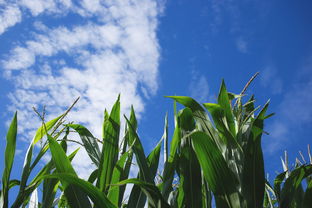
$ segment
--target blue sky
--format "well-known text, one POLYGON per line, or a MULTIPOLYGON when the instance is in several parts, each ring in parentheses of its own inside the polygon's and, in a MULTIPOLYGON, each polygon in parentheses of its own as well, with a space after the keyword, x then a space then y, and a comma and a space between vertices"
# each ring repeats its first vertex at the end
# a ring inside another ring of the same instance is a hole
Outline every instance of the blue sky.
MULTIPOLYGON (((266 129, 271 135, 263 137, 263 143, 267 172, 274 176, 275 171, 281 171, 280 155, 287 149, 293 162, 299 150, 306 152, 307 143, 311 144, 312 112, 312 52, 311 1, 305 0, 299 2, 287 0, 268 1, 252 0, 233 1, 229 0, 185 1, 187 0, 165 1, 142 0, 128 1, 77 1, 66 0, 6 1, 0 0, 0 131, 1 140, 0 149, 4 148, 7 125, 15 110, 18 110, 19 121, 18 156, 15 165, 21 165, 24 153, 33 133, 32 127, 39 122, 32 110, 32 105, 40 109, 46 104, 47 110, 47 118, 53 118, 72 103, 77 96, 81 96, 81 100, 68 119, 87 125, 96 135, 100 135, 103 110, 110 107, 120 91, 122 98, 122 112, 127 114, 132 103, 139 117, 139 131, 144 146, 149 150, 155 145, 162 135, 164 115, 168 111, 170 116, 170 135, 173 131, 172 110, 172 101, 162 96, 167 95, 185 95, 194 97, 201 102, 213 102, 223 77, 230 92, 239 93, 251 76, 259 70, 260 75, 247 91, 248 95, 256 94, 257 104, 262 105, 269 99, 271 100, 270 111, 277 114, 266 122, 266 129)), ((82 154, 74 163, 84 177, 91 164, 81 162, 82 154)), ((0 164, 2 170, 3 160, 0 164)))

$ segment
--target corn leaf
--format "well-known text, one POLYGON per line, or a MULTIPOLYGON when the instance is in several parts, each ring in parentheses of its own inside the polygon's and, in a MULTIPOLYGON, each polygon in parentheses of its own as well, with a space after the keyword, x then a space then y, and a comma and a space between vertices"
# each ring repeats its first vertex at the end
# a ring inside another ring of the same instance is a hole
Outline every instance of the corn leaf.
MULTIPOLYGON (((162 141, 162 138, 161 140, 147 157, 147 161, 149 166, 150 174, 151 172, 151 177, 154 179, 157 173, 158 166, 159 162, 160 153, 162 141)), ((146 196, 140 188, 139 186, 135 185, 134 185, 130 194, 128 205, 130 207, 144 207, 144 206, 146 202, 146 196)), ((140 171, 139 174, 137 178, 140 178, 140 171)))
POLYGON ((192 140, 192 144, 202 169, 205 178, 211 190, 214 194, 216 199, 216 205, 224 208, 228 207, 237 208, 241 207, 239 197, 238 190, 238 181, 234 174, 229 168, 220 151, 214 142, 210 139, 208 134, 201 132, 196 132, 191 135, 192 140))
POLYGON ((231 102, 228 96, 228 92, 227 92, 224 80, 222 80, 222 82, 219 93, 218 98, 218 103, 222 108, 224 110, 225 116, 228 126, 229 130, 234 138, 235 134, 236 136, 236 131, 235 126, 233 112, 232 114, 231 102))
POLYGON ((97 167, 99 167, 100 155, 100 150, 96 139, 91 133, 88 129, 81 125, 77 124, 68 124, 67 126, 74 129, 79 135, 83 143, 84 147, 90 158, 97 167))
MULTIPOLYGON (((65 173, 73 175, 74 177, 78 177, 68 158, 67 157, 60 144, 49 135, 48 134, 48 139, 50 147, 51 154, 57 171, 59 173, 65 173)), ((91 205, 87 196, 81 189, 75 186, 77 184, 68 183, 67 180, 61 180, 61 182, 65 189, 65 194, 68 201, 71 207, 80 208, 78 207, 85 208, 91 207, 91 205)))
MULTIPOLYGON (((127 152, 125 152, 120 158, 117 162, 114 168, 112 177, 111 184, 115 184, 119 182, 121 178, 122 173, 124 169, 123 170, 127 157, 128 159, 129 153, 127 152)), ((121 206, 117 203, 119 203, 120 191, 119 187, 114 187, 110 186, 107 197, 116 207, 121 206)))
POLYGON ((282 173, 278 175, 277 175, 274 181, 274 187, 273 185, 274 192, 276 196, 278 201, 280 201, 281 185, 283 182, 283 181, 285 178, 287 172, 286 171, 282 173))
POLYGON ((17 125, 17 113, 15 113, 12 121, 9 128, 6 138, 6 144, 5 155, 4 160, 5 158, 5 164, 3 173, 2 178, 2 190, 0 196, 0 207, 4 208, 8 207, 8 196, 9 192, 10 176, 13 164, 16 146, 17 125))
POLYGON ((10 179, 9 185, 9 189, 14 188, 12 187, 16 186, 20 185, 20 181, 15 179, 11 180, 10 179))
POLYGON ((242 184, 242 192, 245 197, 247 201, 247 206, 252 207, 261 207, 263 204, 265 188, 265 176, 263 156, 261 145, 261 138, 263 131, 264 125, 263 123, 265 118, 265 114, 267 110, 269 103, 267 102, 261 111, 252 124, 251 129, 251 133, 247 142, 247 146, 244 150, 244 165, 242 175, 243 175, 242 184))
POLYGON ((285 182, 282 191, 281 189, 280 199, 279 203, 281 208, 292 207, 292 204, 297 202, 295 201, 297 192, 300 191, 302 181, 304 179, 312 174, 312 165, 302 165, 292 171, 288 178, 287 178, 285 182))
MULTIPOLYGON (((76 190, 80 190, 82 194, 83 193, 86 194, 91 199, 95 206, 95 207, 100 208, 104 207, 107 208, 116 208, 99 189, 94 186, 90 183, 84 180, 77 177, 76 175, 68 173, 56 173, 58 174, 47 175, 43 177, 46 178, 56 178, 64 182, 70 186, 75 187, 76 190)), ((85 207, 87 206, 83 206, 84 200, 83 198, 79 198, 81 204, 77 206, 71 206, 74 207, 85 207)), ((69 197, 66 197, 68 201, 69 201, 69 197)), ((88 206, 86 207, 92 207, 90 206, 92 205, 88 206)))
POLYGON ((192 147, 191 142, 191 138, 185 134, 187 134, 195 129, 195 123, 192 112, 189 108, 184 108, 180 115, 180 124, 182 131, 185 135, 185 137, 182 133, 182 138, 180 147, 179 164, 179 172, 178 170, 180 180, 178 198, 178 207, 184 206, 189 207, 202 207, 202 186, 201 171, 200 166, 195 153, 192 147))
MULTIPOLYGON (((57 190, 59 186, 60 182, 58 179, 52 178, 54 179, 50 179, 46 178, 48 179, 44 179, 43 183, 42 200, 42 208, 48 208, 53 207, 54 200, 57 190)), ((55 168, 53 161, 52 160, 45 166, 49 166, 44 168, 39 173, 34 179, 31 184, 37 181, 40 182, 42 181, 40 181, 44 175, 49 174, 50 174, 50 171, 55 168), (47 170, 43 170, 46 168, 47 168, 47 170)), ((78 148, 68 156, 68 158, 71 162, 73 158, 74 158, 77 153, 79 149, 80 148, 78 148)), ((55 170, 54 169, 53 174, 57 172, 57 170, 55 170)), ((65 143, 65 140, 63 140, 62 143, 65 143)))
MULTIPOLYGON (((130 118, 130 122, 133 129, 129 129, 129 127, 126 121, 125 127, 126 126, 125 130, 124 144, 124 146, 122 150, 122 153, 126 152, 127 145, 131 151, 130 151, 123 170, 121 175, 120 180, 124 180, 129 178, 130 169, 131 167, 134 154, 132 148, 134 143, 133 142, 133 137, 131 132, 134 130, 135 132, 137 129, 137 122, 134 110, 132 105, 131 107, 130 118), (132 140, 132 144, 131 142, 132 140)), ((119 201, 118 203, 120 207, 122 204, 126 187, 127 186, 121 186, 119 189, 119 201)))
POLYGON ((196 125, 198 126, 198 130, 204 131, 205 132, 210 136, 209 138, 214 140, 214 141, 220 149, 224 150, 226 145, 223 140, 219 139, 216 131, 211 122, 204 109, 205 108, 202 108, 200 104, 199 104, 192 98, 184 96, 167 96, 165 97, 171 98, 178 102, 186 107, 190 108, 192 110, 194 119, 196 120, 196 125))
POLYGON ((115 185, 123 185, 131 183, 136 185, 140 187, 145 194, 149 200, 149 205, 153 208, 160 207, 164 208, 168 208, 170 207, 168 203, 164 200, 158 188, 153 184, 142 181, 139 179, 127 179, 122 181, 115 185))
POLYGON ((304 195, 303 204, 303 208, 309 208, 311 206, 312 202, 312 181, 311 179, 308 183, 307 188, 304 195))
POLYGON ((40 140, 41 140, 43 136, 47 133, 46 130, 48 131, 53 128, 56 123, 63 117, 63 114, 58 117, 54 119, 47 122, 39 128, 37 130, 34 138, 33 139, 33 144, 35 144, 40 140))
POLYGON ((139 138, 136 132, 135 126, 132 125, 132 123, 136 123, 135 115, 134 118, 133 118, 135 122, 132 121, 132 122, 128 120, 129 119, 125 116, 126 121, 129 127, 129 143, 132 144, 132 148, 134 153, 136 157, 137 162, 140 170, 140 178, 145 182, 154 184, 152 183, 154 183, 149 167, 148 162, 145 155, 143 147, 139 138))
POLYGON ((164 167, 163 175, 162 179, 163 181, 160 187, 160 189, 162 192, 163 197, 167 200, 171 191, 172 191, 172 184, 174 177, 175 171, 177 164, 177 150, 180 144, 181 138, 181 130, 178 123, 174 131, 173 138, 171 142, 170 148, 170 152, 168 160, 165 164, 164 167))
POLYGON ((98 175, 98 169, 95 169, 90 175, 88 179, 88 183, 89 182, 93 184, 96 179, 97 179, 98 175))
POLYGON ((113 170, 118 158, 118 153, 119 149, 118 147, 119 143, 120 123, 120 96, 119 96, 113 107, 109 116, 106 112, 103 127, 103 143, 100 162, 98 172, 98 176, 97 185, 103 192, 107 192, 108 185, 111 181, 112 174, 113 170))

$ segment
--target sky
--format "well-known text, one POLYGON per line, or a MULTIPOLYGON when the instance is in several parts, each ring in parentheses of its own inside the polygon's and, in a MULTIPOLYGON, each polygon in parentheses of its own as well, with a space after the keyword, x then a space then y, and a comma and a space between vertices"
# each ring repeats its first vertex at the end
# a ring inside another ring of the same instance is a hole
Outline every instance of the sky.
MULTIPOLYGON (((0 148, 4 150, 6 130, 14 112, 18 111, 18 124, 17 157, 13 174, 17 177, 26 150, 40 121, 33 111, 32 107, 42 110, 45 105, 47 121, 59 115, 80 95, 80 100, 67 119, 86 125, 96 136, 100 137, 104 108, 110 109, 120 92, 121 95, 121 112, 127 115, 132 104, 139 118, 139 133, 147 154, 157 143, 162 136, 165 113, 169 112, 169 135, 173 134, 172 101, 164 96, 169 95, 182 95, 194 97, 200 102, 214 102, 222 79, 224 79, 229 91, 239 93, 252 75, 259 71, 260 74, 247 91, 247 95, 255 94, 258 106, 270 99, 269 111, 277 114, 265 122, 265 130, 270 134, 264 136, 262 141, 266 170, 273 178, 276 172, 281 172, 282 168, 280 158, 287 149, 290 162, 294 161, 300 151, 306 154, 307 144, 311 144, 312 112, 312 33, 311 18, 312 1, 306 0, 299 1, 283 0, 270 1, 266 0, 190 0, 86 0, 82 1, 60 0, 37 0, 29 1, 0 0, 0 148)), ((82 177, 86 177, 92 165, 86 159, 86 154, 82 152, 75 159, 73 163, 82 177)), ((0 160, 0 170, 3 170, 3 159, 0 160)))

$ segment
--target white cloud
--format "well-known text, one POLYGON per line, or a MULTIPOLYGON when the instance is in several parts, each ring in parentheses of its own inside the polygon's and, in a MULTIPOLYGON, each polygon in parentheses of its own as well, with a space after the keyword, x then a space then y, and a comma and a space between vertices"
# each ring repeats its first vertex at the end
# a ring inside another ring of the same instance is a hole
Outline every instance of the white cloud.
POLYGON ((14 4, 10 4, 6 6, 6 7, 2 9, 0 7, 0 35, 6 31, 9 27, 13 26, 21 21, 21 12, 19 8, 15 5, 14 4))
POLYGON ((48 9, 55 8, 55 2, 52 0, 44 0, 46 1, 39 0, 35 0, 29 1, 25 0, 21 0, 20 3, 21 6, 28 8, 31 12, 33 16, 36 16, 48 9))
POLYGON ((18 46, 11 51, 10 61, 4 61, 3 63, 3 67, 6 69, 22 69, 27 68, 33 64, 34 64, 35 60, 35 55, 34 53, 30 53, 27 49, 18 46))
MULTIPOLYGON (((147 96, 155 95, 158 87, 158 63, 160 54, 156 32, 158 20, 159 9, 155 1, 85 1, 78 5, 74 5, 69 1, 50 1, 44 5, 42 1, 36 0, 37 3, 25 1, 21 2, 19 6, 28 8, 34 17, 40 14, 49 15, 71 11, 85 18, 84 23, 77 25, 63 24, 59 26, 51 27, 43 22, 39 22, 35 19, 34 24, 37 31, 33 31, 29 40, 16 44, 2 64, 8 79, 15 83, 15 87, 9 95, 12 105, 8 106, 10 111, 19 110, 19 132, 24 134, 26 138, 30 138, 34 127, 38 127, 41 123, 32 110, 32 106, 39 108, 45 105, 48 113, 47 120, 57 116, 79 96, 81 97, 79 102, 69 115, 68 120, 85 124, 97 137, 101 137, 101 130, 104 108, 111 108, 119 93, 121 93, 121 113, 128 113, 132 103, 139 116, 144 110, 144 99, 141 95, 143 91, 147 96)), ((75 158, 73 162, 81 176, 86 177, 93 166, 87 158, 86 152, 81 151, 75 158)), ((70 150, 74 149, 77 145, 71 145, 70 150)))

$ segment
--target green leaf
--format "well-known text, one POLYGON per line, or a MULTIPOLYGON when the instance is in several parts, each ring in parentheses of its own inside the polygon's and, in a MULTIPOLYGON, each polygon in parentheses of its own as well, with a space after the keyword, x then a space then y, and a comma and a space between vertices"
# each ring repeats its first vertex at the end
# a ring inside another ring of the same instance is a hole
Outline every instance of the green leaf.
POLYGON ((8 199, 9 191, 8 193, 10 181, 10 176, 13 164, 16 146, 17 125, 17 113, 15 113, 12 121, 9 128, 6 138, 6 142, 5 157, 4 156, 5 164, 4 169, 2 177, 2 189, 0 197, 0 207, 4 208, 8 207, 8 199))
MULTIPOLYGON (((163 139, 160 140, 160 141, 152 151, 147 158, 147 163, 148 161, 149 168, 151 175, 152 178, 154 179, 157 173, 158 166, 159 162, 160 153, 162 141, 163 139)), ((128 205, 130 207, 144 207, 144 206, 146 202, 146 197, 140 187, 136 185, 134 185, 130 194, 128 205)), ((140 174, 139 172, 138 178, 140 178, 140 174)))
POLYGON ((303 208, 309 208, 311 206, 312 202, 312 180, 310 180, 307 185, 307 188, 304 195, 303 204, 303 208))
POLYGON ((280 201, 281 185, 283 181, 285 178, 287 171, 286 171, 282 173, 278 175, 277 175, 274 181, 274 192, 276 196, 278 201, 280 201))
POLYGON ((211 190, 214 194, 216 199, 216 205, 224 208, 228 207, 237 208, 241 207, 239 198, 238 189, 238 181, 234 174, 229 168, 220 151, 214 142, 210 139, 208 135, 202 132, 194 132, 191 136, 194 149, 202 169, 205 178, 211 190))
POLYGON ((200 104, 199 104, 192 98, 184 96, 165 96, 173 99, 186 107, 190 108, 192 110, 194 119, 196 120, 197 129, 206 132, 210 137, 210 139, 213 139, 220 149, 225 149, 225 146, 224 141, 220 140, 217 133, 204 109, 205 108, 202 108, 200 104))
MULTIPOLYGON (((57 171, 59 173, 65 173, 70 174, 73 176, 77 178, 77 175, 68 158, 67 157, 60 144, 59 144, 49 135, 48 134, 48 139, 50 147, 51 154, 57 171)), ((72 185, 72 183, 68 183, 67 180, 61 180, 61 182, 65 189, 65 194, 68 201, 71 207, 80 208, 78 207, 85 208, 91 207, 91 205, 87 196, 87 195, 74 185, 76 185, 77 184, 72 185)))
POLYGON ((175 171, 177 164, 177 160, 178 156, 177 151, 180 145, 181 140, 182 136, 181 135, 180 120, 180 116, 176 111, 176 101, 174 101, 175 121, 175 127, 172 140, 170 146, 170 151, 168 161, 164 164, 164 168, 162 180, 163 181, 160 185, 160 189, 164 198, 167 200, 169 196, 169 194, 173 191, 172 184, 174 177, 175 171))
POLYGON ((93 171, 90 175, 88 179, 88 182, 92 183, 92 185, 97 178, 98 174, 98 169, 97 169, 93 171))
POLYGON ((180 144, 181 138, 181 131, 179 126, 177 125, 174 131, 173 138, 170 145, 170 154, 168 160, 165 164, 164 166, 163 177, 163 182, 161 185, 162 194, 165 199, 168 199, 169 195, 172 190, 172 184, 174 177, 177 160, 177 150, 180 144))
POLYGON ((103 143, 100 162, 99 166, 98 175, 97 185, 103 192, 107 192, 108 185, 111 181, 112 174, 113 170, 118 158, 118 151, 120 127, 120 95, 117 100, 113 107, 109 116, 105 112, 105 117, 103 127, 103 143))
POLYGON ((307 177, 311 175, 312 173, 312 165, 302 165, 291 172, 289 176, 286 180, 284 184, 282 191, 281 189, 280 199, 279 203, 281 208, 291 207, 292 203, 294 203, 297 192, 300 191, 302 181, 307 177))
POLYGON ((144 181, 150 183, 154 183, 149 167, 148 162, 145 155, 143 147, 139 138, 136 132, 135 126, 132 125, 137 123, 136 122, 135 116, 133 116, 134 121, 129 121, 126 116, 124 116, 129 127, 129 144, 132 144, 132 148, 134 153, 136 157, 137 163, 139 167, 140 173, 140 178, 144 181))
MULTIPOLYGON (((47 208, 54 207, 51 205, 53 205, 56 193, 59 186, 60 182, 59 180, 54 178, 52 179, 46 178, 48 179, 44 179, 43 183, 42 200, 42 208, 47 208)), ((55 168, 53 161, 52 159, 37 175, 32 181, 30 184, 34 184, 36 183, 38 184, 37 187, 41 181, 43 176, 47 174, 51 174, 51 170, 55 168)), ((71 162, 73 158, 74 158, 77 153, 79 149, 80 148, 78 148, 68 156, 68 158, 71 162)), ((62 139, 62 144, 66 143, 66 141, 62 139)), ((54 169, 53 174, 57 172, 58 171, 54 169)))
POLYGON ((154 208, 155 207, 169 208, 170 207, 166 201, 163 198, 158 188, 153 184, 142 181, 139 179, 127 179, 122 181, 115 185, 125 185, 131 183, 136 185, 140 187, 145 194, 149 200, 149 205, 154 208))
POLYGON ((20 181, 15 179, 11 180, 10 179, 9 185, 9 189, 14 188, 12 187, 16 186, 20 185, 20 181))
POLYGON ((202 207, 202 186, 201 169, 195 153, 192 147, 191 142, 191 137, 186 135, 195 129, 195 122, 193 117, 192 112, 188 107, 182 110, 180 117, 180 125, 183 133, 180 148, 179 167, 179 171, 178 171, 180 179, 178 198, 178 206, 180 207, 184 206, 189 207, 202 207))
MULTIPOLYGON (((102 207, 109 208, 116 208, 99 189, 94 186, 90 183, 84 180, 79 178, 75 175, 68 173, 59 173, 57 174, 47 175, 43 177, 46 178, 56 178, 64 182, 70 186, 75 187, 75 190, 79 190, 82 193, 86 194, 91 199, 95 206, 95 207, 102 208, 102 207)), ((82 203, 75 206, 71 206, 75 208, 78 207, 91 207, 91 205, 89 206, 85 206, 83 205, 85 202, 83 198, 79 198, 80 203, 82 203)), ((67 200, 69 201, 69 199, 67 196, 67 200)))
MULTIPOLYGON (((137 131, 137 122, 134 110, 132 105, 131 107, 130 117, 130 121, 132 128, 133 129, 130 129, 126 121, 125 127, 126 126, 125 130, 124 145, 124 146, 122 150, 122 153, 126 152, 126 148, 128 147, 130 151, 123 170, 121 175, 120 180, 124 180, 129 178, 130 169, 132 165, 132 162, 134 154, 132 149, 134 143, 132 133, 133 130, 137 131)), ((119 186, 119 203, 118 201, 119 206, 121 206, 123 202, 125 192, 126 188, 125 186, 121 186, 120 188, 119 186)))
POLYGON ((218 103, 222 108, 224 111, 228 127, 229 127, 229 130, 233 136, 233 138, 236 134, 236 130, 234 121, 234 117, 232 111, 231 102, 228 96, 228 92, 227 92, 224 80, 222 80, 222 82, 219 93, 218 98, 218 103))
POLYGON ((90 158, 94 163, 99 168, 100 154, 101 156, 100 151, 96 138, 92 135, 88 129, 81 125, 77 124, 68 124, 67 126, 74 129, 79 135, 84 145, 84 148, 88 154, 90 158))
POLYGON ((229 124, 226 122, 225 111, 223 107, 221 105, 212 103, 207 103, 203 104, 210 113, 213 119, 215 125, 219 133, 220 132, 221 133, 223 137, 221 138, 228 146, 228 148, 233 149, 238 149, 240 154, 242 153, 242 151, 241 147, 236 140, 228 127, 229 124))
POLYGON ((244 150, 244 164, 242 172, 242 192, 244 196, 247 201, 247 207, 261 207, 263 204, 265 188, 265 174, 263 156, 261 145, 261 138, 264 126, 263 122, 264 122, 266 112, 268 107, 268 103, 267 102, 251 125, 251 133, 248 139, 246 148, 244 150))
MULTIPOLYGON (((111 184, 115 184, 119 182, 120 181, 124 166, 127 158, 128 158, 129 154, 129 152, 125 152, 120 158, 117 162, 114 168, 112 177, 111 184)), ((120 205, 118 204, 120 200, 119 199, 120 196, 119 187, 114 187, 110 186, 107 197, 115 206, 120 207, 120 205)))
POLYGON ((33 137, 33 142, 31 143, 35 144, 40 140, 41 140, 43 136, 47 133, 46 130, 48 131, 52 128, 53 128, 56 123, 62 118, 64 114, 63 114, 58 117, 54 119, 49 121, 43 125, 39 128, 38 129, 36 132, 34 139, 33 137))
MULTIPOLYGON (((120 177, 120 181, 123 180, 128 179, 129 177, 130 170, 132 163, 133 156, 133 152, 132 149, 129 153, 128 157, 125 163, 125 165, 123 169, 122 173, 120 177)), ((121 206, 124 198, 124 195, 126 187, 125 186, 121 186, 120 188, 119 186, 119 200, 118 205, 121 206)))

